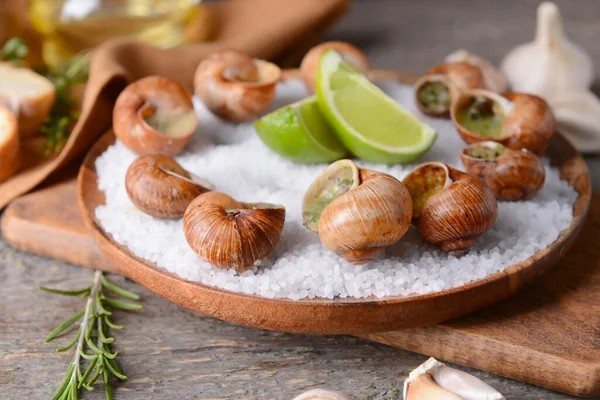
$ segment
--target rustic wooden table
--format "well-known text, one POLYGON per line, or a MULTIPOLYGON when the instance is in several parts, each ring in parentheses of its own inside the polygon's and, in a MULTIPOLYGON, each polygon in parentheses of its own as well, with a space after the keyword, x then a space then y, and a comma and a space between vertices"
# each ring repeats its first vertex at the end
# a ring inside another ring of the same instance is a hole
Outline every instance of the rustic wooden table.
MULTIPOLYGON (((402 382, 409 371, 425 360, 424 356, 346 336, 315 336, 275 333, 237 326, 187 312, 163 300, 121 277, 113 276, 113 280, 143 296, 145 309, 137 313, 116 313, 115 320, 127 326, 118 336, 116 348, 121 352, 120 361, 130 380, 115 386, 115 398, 140 399, 187 398, 242 399, 288 399, 305 390, 316 387, 336 388, 360 399, 400 399, 402 382)), ((456 1, 368 1, 357 2, 348 16, 329 34, 327 38, 351 41, 366 50, 374 65, 398 68, 416 74, 439 61, 450 49, 465 47, 496 62, 515 44, 532 38, 536 1, 511 0, 507 1, 460 0, 456 1)), ((39 285, 73 287, 85 286, 91 279, 92 273, 79 267, 17 252, 0 239, 0 399, 48 399, 59 382, 71 356, 54 352, 57 344, 43 344, 43 337, 58 323, 79 308, 74 299, 42 293, 35 289, 39 285)), ((600 67, 600 28, 596 22, 600 11, 600 2, 586 0, 570 1, 559 1, 564 14, 566 27, 572 38, 586 47, 600 67)), ((566 399, 571 397, 477 371, 466 369, 499 389, 509 399, 566 399)), ((600 159, 591 157, 586 160, 592 171, 595 189, 600 188, 600 159)), ((103 399, 104 395, 100 387, 93 392, 84 394, 85 399, 103 399)))

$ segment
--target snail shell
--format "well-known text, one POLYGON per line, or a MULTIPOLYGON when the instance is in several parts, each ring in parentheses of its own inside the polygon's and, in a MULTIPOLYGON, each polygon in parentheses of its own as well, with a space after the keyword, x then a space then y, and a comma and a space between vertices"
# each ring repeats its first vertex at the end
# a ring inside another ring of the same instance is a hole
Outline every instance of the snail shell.
POLYGON ((211 112, 222 118, 238 122, 253 120, 265 112, 273 100, 277 83, 281 76, 281 69, 274 64, 262 60, 254 59, 238 51, 227 51, 213 54, 201 62, 195 72, 194 81, 195 93, 204 103, 211 112))
POLYGON ((445 62, 433 68, 415 82, 414 86, 415 98, 416 103, 421 112, 432 117, 440 117, 445 118, 449 116, 451 105, 459 95, 462 92, 469 89, 484 87, 485 83, 483 75, 479 68, 465 61, 459 62, 445 62))
POLYGON ((184 216, 184 230, 186 238, 191 248, 201 257, 215 266, 226 269, 233 269, 239 272, 246 270, 254 266, 256 261, 261 260, 268 256, 279 243, 285 220, 285 207, 261 203, 252 204, 239 202, 224 193, 210 192, 197 197, 188 207, 184 216))
POLYGON ((308 229, 318 232, 320 239, 324 246, 354 264, 364 263, 381 255, 387 247, 397 242, 406 232, 410 224, 412 213, 412 203, 410 195, 402 183, 392 176, 371 170, 359 169, 352 160, 340 160, 330 165, 311 185, 307 191, 303 203, 303 220, 308 229))
POLYGON ((308 89, 311 93, 315 93, 317 75, 321 56, 328 50, 333 50, 339 53, 344 60, 359 72, 366 73, 369 69, 369 63, 365 54, 357 47, 349 43, 340 41, 329 41, 318 45, 309 50, 303 59, 300 66, 300 72, 305 83, 308 89))
POLYGON ((130 149, 139 155, 156 154, 162 154, 172 156, 181 152, 190 140, 197 126, 197 118, 194 112, 191 96, 183 86, 178 83, 159 76, 149 76, 132 83, 123 90, 117 99, 113 112, 113 128, 117 137, 130 149))
POLYGON ((460 49, 446 56, 445 60, 449 62, 461 62, 463 61, 480 68, 485 83, 484 87, 490 90, 498 93, 505 92, 508 88, 508 83, 507 79, 499 70, 486 60, 483 58, 471 53, 464 49, 460 49))
POLYGON ((420 165, 403 180, 413 200, 413 221, 419 229, 421 235, 425 241, 440 246, 442 250, 453 255, 463 255, 475 243, 478 237, 492 227, 496 219, 498 211, 497 201, 493 193, 481 179, 469 175, 439 162, 431 162, 420 165))
POLYGON ((555 130, 555 120, 552 112, 548 104, 538 96, 521 93, 505 93, 501 95, 490 91, 478 89, 466 92, 461 95, 452 106, 451 117, 453 122, 462 138, 469 144, 481 141, 492 140, 500 143, 509 148, 517 150, 524 148, 541 155, 546 151, 547 145, 555 130), (488 130, 484 134, 482 130, 488 130))
POLYGON ((162 155, 145 155, 137 158, 129 167, 126 174, 126 191, 131 201, 138 209, 147 214, 162 219, 177 219, 182 217, 186 209, 193 199, 203 193, 213 189, 212 185, 196 177, 184 169, 172 158, 162 155))
POLYGON ((14 174, 20 167, 22 159, 18 128, 18 123, 15 114, 8 108, 6 106, 0 105, 0 182, 4 181, 14 174))
POLYGON ((529 199, 542 188, 545 180, 545 168, 540 158, 526 149, 518 150, 509 149, 499 143, 491 141, 473 143, 461 151, 461 158, 467 172, 482 179, 493 191, 497 199, 512 201, 529 199))

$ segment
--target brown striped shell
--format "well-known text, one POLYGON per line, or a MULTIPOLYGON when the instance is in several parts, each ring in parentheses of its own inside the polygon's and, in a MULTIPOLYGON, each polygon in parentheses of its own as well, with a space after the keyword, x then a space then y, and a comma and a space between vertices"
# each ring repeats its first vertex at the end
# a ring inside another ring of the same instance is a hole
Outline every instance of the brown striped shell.
POLYGON ((520 150, 524 148, 538 155, 544 155, 548 143, 555 131, 555 118, 549 105, 541 98, 534 95, 522 93, 508 93, 498 94, 487 90, 480 89, 463 92, 453 104, 451 112, 451 118, 461 137, 469 144, 481 141, 492 140, 498 142, 511 149, 520 150), (470 130, 461 125, 458 115, 473 104, 475 100, 481 101, 482 99, 494 104, 493 110, 501 114, 502 120, 501 135, 497 137, 490 137, 470 130))
POLYGON ((285 220, 285 207, 261 203, 241 203, 226 194, 217 192, 210 192, 197 197, 188 207, 184 216, 184 232, 189 245, 198 255, 215 266, 240 272, 253 267, 256 261, 266 258, 279 243, 285 220))
POLYGON ((166 219, 178 219, 182 217, 186 209, 193 199, 201 194, 213 189, 211 184, 196 177, 184 169, 172 158, 162 155, 145 155, 137 158, 128 168, 125 181, 127 194, 134 205, 141 211, 157 218, 166 219))
POLYGON ((254 119, 262 115, 267 109, 273 100, 277 83, 281 77, 281 69, 274 64, 262 60, 254 59, 239 51, 226 51, 213 54, 201 62, 195 72, 194 79, 194 92, 204 103, 211 112, 222 118, 236 122, 241 122, 254 119))
POLYGON ((469 175, 439 162, 431 162, 419 166, 403 180, 413 200, 413 222, 419 229, 421 237, 426 241, 440 246, 442 250, 453 255, 461 255, 467 252, 480 236, 492 227, 498 214, 498 203, 493 193, 481 179, 469 175))
POLYGON ((461 152, 461 158, 467 172, 482 179, 494 193, 497 199, 510 201, 525 200, 530 198, 534 195, 543 187, 545 179, 545 168, 540 158, 526 149, 518 150, 509 149, 499 143, 490 141, 472 143, 461 152))
POLYGON ((327 50, 333 50, 339 53, 344 60, 359 72, 366 73, 369 69, 369 63, 365 54, 357 47, 349 43, 341 41, 329 41, 317 45, 307 52, 302 61, 300 67, 300 73, 308 89, 311 93, 315 92, 316 81, 320 58, 327 50))
POLYGON ((169 156, 175 155, 182 151, 190 140, 197 127, 197 118, 194 111, 190 93, 180 84, 163 77, 155 76, 149 76, 134 82, 127 86, 118 97, 113 110, 113 128, 116 135, 127 147, 139 155, 162 154, 169 156))
POLYGON ((352 160, 340 160, 330 165, 311 185, 307 191, 303 203, 303 219, 307 228, 317 232, 324 246, 354 264, 364 263, 381 255, 386 248, 400 240, 409 228, 412 215, 412 203, 409 193, 402 183, 390 175, 366 169, 359 169, 352 160))
POLYGON ((465 61, 458 62, 445 62, 431 69, 424 75, 417 80, 414 85, 415 101, 418 107, 424 114, 435 117, 446 118, 450 116, 450 108, 452 103, 457 99, 461 92, 470 89, 484 87, 485 83, 483 75, 479 68, 465 61))

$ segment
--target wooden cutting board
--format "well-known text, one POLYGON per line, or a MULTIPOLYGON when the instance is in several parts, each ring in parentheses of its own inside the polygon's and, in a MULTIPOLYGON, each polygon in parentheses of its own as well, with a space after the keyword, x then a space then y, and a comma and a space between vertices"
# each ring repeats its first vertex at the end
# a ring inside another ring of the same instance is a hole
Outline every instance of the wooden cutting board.
MULTIPOLYGON (((592 200, 590 216, 573 248, 553 270, 529 288, 506 301, 483 311, 435 326, 369 335, 365 338, 548 388, 578 396, 593 397, 600 396, 600 245, 600 192, 594 192, 592 200)), ((76 197, 76 182, 72 178, 15 200, 5 211, 0 224, 3 236, 16 249, 50 257, 91 268, 99 268, 111 272, 115 270, 96 247, 80 217, 76 197)))

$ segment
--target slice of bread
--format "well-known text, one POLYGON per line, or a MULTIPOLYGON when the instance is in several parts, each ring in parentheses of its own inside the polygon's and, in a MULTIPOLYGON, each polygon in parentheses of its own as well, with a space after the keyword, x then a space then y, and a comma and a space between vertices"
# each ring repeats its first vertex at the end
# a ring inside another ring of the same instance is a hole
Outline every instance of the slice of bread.
POLYGON ((21 137, 27 137, 39 134, 40 128, 49 113, 54 101, 55 95, 55 91, 54 86, 51 81, 44 77, 27 68, 17 68, 8 63, 0 62, 0 104, 4 104, 12 110, 17 117, 19 129, 19 133, 21 137))
POLYGON ((21 160, 20 142, 18 132, 18 123, 12 111, 6 107, 0 105, 0 182, 5 180, 16 172, 20 166, 21 160))

